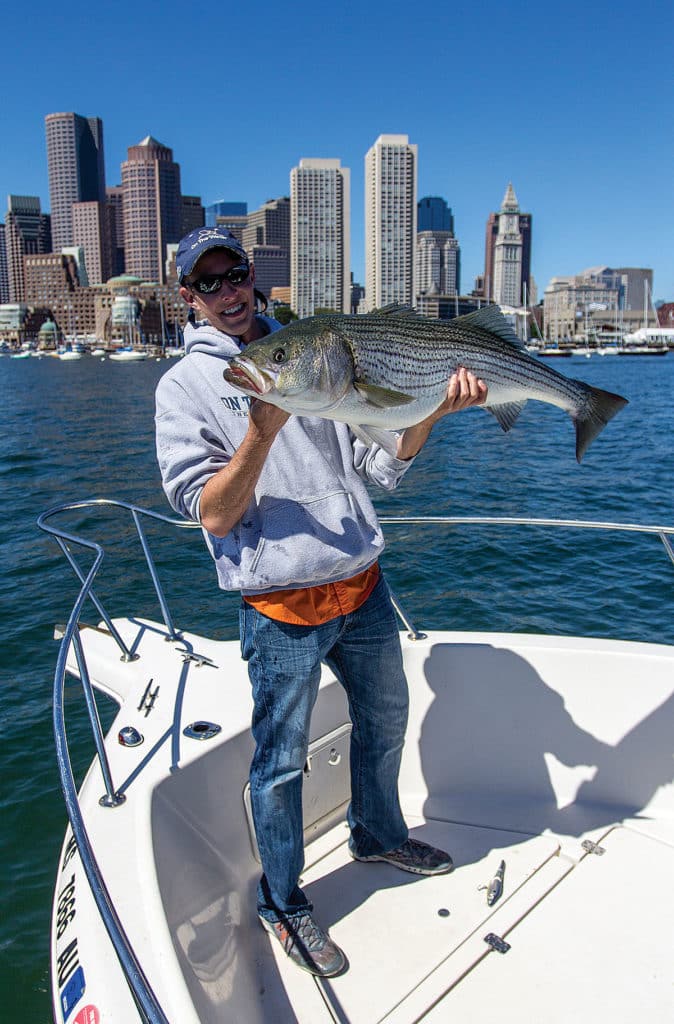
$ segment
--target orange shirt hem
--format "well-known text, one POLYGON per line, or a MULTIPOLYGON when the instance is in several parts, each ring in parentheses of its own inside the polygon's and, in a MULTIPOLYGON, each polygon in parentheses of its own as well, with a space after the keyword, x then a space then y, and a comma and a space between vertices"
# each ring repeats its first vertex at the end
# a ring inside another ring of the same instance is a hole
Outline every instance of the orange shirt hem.
POLYGON ((282 590, 260 595, 244 595, 244 600, 261 613, 274 620, 296 625, 320 625, 337 617, 349 614, 362 605, 371 594, 379 578, 379 564, 375 563, 370 568, 346 580, 307 588, 282 590))

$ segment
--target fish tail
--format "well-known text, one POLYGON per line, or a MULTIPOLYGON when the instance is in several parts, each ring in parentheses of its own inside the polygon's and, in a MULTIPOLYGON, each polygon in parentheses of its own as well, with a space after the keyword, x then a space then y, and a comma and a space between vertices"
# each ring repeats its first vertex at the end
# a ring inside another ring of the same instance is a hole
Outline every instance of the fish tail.
POLYGON ((610 419, 616 415, 629 401, 616 394, 593 387, 577 380, 576 383, 581 385, 585 394, 585 400, 581 405, 579 411, 572 415, 576 431, 576 458, 579 463, 592 442, 604 428, 610 419))

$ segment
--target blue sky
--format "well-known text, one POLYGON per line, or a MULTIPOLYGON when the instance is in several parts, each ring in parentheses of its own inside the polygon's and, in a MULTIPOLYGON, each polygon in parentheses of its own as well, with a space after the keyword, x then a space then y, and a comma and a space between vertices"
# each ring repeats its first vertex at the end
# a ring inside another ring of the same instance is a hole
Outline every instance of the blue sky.
POLYGON ((596 264, 652 266, 655 298, 674 300, 674 9, 671 2, 511 2, 456 5, 438 0, 356 4, 337 1, 324 7, 315 2, 200 4, 127 2, 93 4, 75 0, 64 6, 38 0, 30 6, 31 18, 4 15, 2 145, 0 156, 0 210, 8 193, 37 194, 49 209, 44 118, 51 111, 71 111, 104 119, 107 184, 117 184, 128 147, 150 134, 172 148, 181 167, 183 193, 200 195, 206 204, 217 199, 246 200, 252 210, 267 198, 289 194, 289 173, 302 157, 337 157, 351 170, 352 266, 356 279, 364 280, 363 205, 364 154, 380 133, 405 133, 419 148, 419 195, 442 195, 452 207, 462 254, 462 289, 468 291, 483 267, 485 223, 489 212, 498 208, 509 180, 513 182, 522 209, 533 214, 533 271, 541 296, 551 276, 571 274, 596 264))

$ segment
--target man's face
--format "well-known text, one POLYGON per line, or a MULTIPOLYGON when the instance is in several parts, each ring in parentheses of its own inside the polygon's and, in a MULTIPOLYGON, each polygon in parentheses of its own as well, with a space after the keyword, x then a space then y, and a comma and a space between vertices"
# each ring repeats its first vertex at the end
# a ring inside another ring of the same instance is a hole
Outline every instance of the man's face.
POLYGON ((197 319, 206 319, 217 329, 246 341, 249 334, 255 327, 254 267, 250 264, 250 272, 245 281, 235 285, 223 278, 219 291, 203 294, 193 284, 200 279, 219 275, 235 267, 241 266, 243 261, 227 249, 212 249, 202 256, 180 290, 180 294, 194 312, 197 319))

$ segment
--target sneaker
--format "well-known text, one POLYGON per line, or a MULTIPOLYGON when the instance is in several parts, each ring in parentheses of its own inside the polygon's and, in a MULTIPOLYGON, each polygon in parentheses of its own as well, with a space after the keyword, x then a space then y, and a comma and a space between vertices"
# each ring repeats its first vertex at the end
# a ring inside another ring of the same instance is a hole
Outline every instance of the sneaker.
POLYGON ((448 854, 425 843, 409 838, 399 847, 389 852, 365 856, 359 856, 351 851, 351 856, 356 860, 364 862, 385 862, 406 871, 422 875, 434 875, 452 872, 453 866, 452 858, 448 854))
POLYGON ((300 915, 287 917, 277 922, 272 922, 260 916, 260 920, 264 928, 278 939, 287 955, 296 965, 314 975, 321 977, 331 977, 340 973, 346 965, 346 957, 342 951, 308 913, 300 915))

